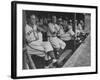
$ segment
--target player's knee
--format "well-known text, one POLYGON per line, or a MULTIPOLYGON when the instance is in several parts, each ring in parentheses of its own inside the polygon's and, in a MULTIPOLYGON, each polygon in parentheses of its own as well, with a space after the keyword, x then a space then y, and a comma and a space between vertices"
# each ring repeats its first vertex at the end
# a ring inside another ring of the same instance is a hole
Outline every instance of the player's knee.
POLYGON ((60 45, 56 45, 56 49, 60 49, 60 45))
POLYGON ((66 45, 64 41, 62 44, 62 47, 60 48, 64 49, 66 46, 66 45))

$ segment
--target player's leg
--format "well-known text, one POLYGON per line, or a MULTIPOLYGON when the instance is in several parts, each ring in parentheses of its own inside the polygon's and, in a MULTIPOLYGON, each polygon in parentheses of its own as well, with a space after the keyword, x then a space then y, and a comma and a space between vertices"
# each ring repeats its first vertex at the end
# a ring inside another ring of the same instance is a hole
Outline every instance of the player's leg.
POLYGON ((57 61, 54 53, 53 48, 50 42, 43 42, 42 45, 43 46, 45 51, 47 55, 51 57, 52 61, 55 62, 57 61))
POLYGON ((60 48, 63 49, 67 46, 66 45, 64 41, 58 38, 57 39, 57 40, 59 43, 60 48))

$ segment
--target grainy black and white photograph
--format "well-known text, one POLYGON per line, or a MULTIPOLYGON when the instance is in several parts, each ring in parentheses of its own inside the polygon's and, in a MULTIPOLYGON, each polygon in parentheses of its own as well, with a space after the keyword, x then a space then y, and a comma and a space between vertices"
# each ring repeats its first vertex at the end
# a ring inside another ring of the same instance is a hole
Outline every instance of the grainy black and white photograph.
POLYGON ((93 6, 70 5, 57 4, 35 3, 28 2, 30 3, 25 2, 19 3, 21 2, 13 2, 12 5, 12 77, 16 78, 43 77, 49 76, 72 75, 86 74, 97 73, 97 39, 97 12, 97 7, 93 6))
POLYGON ((90 38, 91 40, 91 14, 87 13, 83 13, 59 12, 41 11, 27 10, 23 10, 23 49, 23 69, 41 69, 58 68, 75 67, 79 67, 90 66, 91 64, 91 53, 90 48, 91 44, 90 38))

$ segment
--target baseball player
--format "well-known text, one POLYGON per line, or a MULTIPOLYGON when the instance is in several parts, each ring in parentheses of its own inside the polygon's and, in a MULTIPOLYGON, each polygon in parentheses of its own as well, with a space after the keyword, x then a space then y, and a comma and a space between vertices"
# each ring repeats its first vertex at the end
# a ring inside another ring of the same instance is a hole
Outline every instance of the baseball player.
MULTIPOLYGON (((39 57, 40 58, 45 56, 45 52, 46 53, 52 58, 52 62, 56 63, 55 62, 57 61, 54 55, 53 49, 49 41, 47 41, 43 42, 42 37, 42 33, 38 30, 37 29, 38 25, 36 23, 36 16, 34 14, 29 17, 29 22, 27 25, 26 23, 25 32, 27 44, 27 50, 28 54, 32 54, 39 57), (37 52, 38 51, 40 52, 37 52)), ((42 62, 37 60, 38 63, 39 61, 42 65, 42 62)))
POLYGON ((66 45, 62 40, 57 37, 58 28, 59 28, 57 24, 56 23, 56 16, 52 16, 52 22, 48 24, 49 28, 48 32, 49 40, 54 48, 58 50, 60 49, 64 49, 66 45))
POLYGON ((73 29, 72 31, 72 26, 70 25, 68 25, 68 30, 69 31, 65 32, 63 27, 61 23, 62 19, 60 17, 59 19, 58 22, 59 20, 58 24, 59 30, 58 31, 58 35, 60 38, 61 39, 65 41, 71 40, 71 39, 74 34, 73 29))

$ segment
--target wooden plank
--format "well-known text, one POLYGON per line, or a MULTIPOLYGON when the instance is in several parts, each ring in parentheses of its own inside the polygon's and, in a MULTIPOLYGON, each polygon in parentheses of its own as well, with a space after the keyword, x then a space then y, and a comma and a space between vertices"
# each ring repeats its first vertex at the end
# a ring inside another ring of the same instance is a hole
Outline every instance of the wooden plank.
POLYGON ((25 46, 23 49, 23 69, 36 69, 35 63, 34 62, 31 57, 31 55, 27 53, 27 50, 25 46))
POLYGON ((23 54, 23 69, 29 69, 29 67, 27 65, 27 60, 26 51, 24 51, 23 54))
POLYGON ((32 59, 30 54, 26 53, 27 58, 29 67, 31 69, 36 69, 36 67, 34 61, 32 59))

